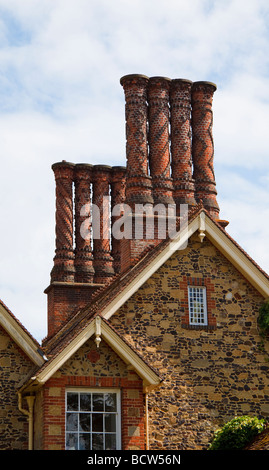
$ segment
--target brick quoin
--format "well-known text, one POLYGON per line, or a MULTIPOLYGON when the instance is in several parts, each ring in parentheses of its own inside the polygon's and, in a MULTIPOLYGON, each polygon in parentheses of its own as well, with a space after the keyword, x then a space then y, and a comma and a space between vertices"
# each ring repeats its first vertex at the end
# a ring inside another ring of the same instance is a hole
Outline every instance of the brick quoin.
POLYGON ((66 377, 50 378, 44 387, 43 427, 44 433, 43 450, 48 450, 52 449, 65 450, 65 393, 67 388, 76 387, 94 388, 98 387, 102 392, 102 388, 121 389, 121 432, 122 450, 135 449, 145 450, 144 396, 143 393, 143 382, 135 377, 134 380, 118 377, 99 377, 77 376, 64 376, 66 377), (56 406, 60 408, 60 413, 56 414, 50 414, 50 410, 56 406), (129 409, 136 410, 136 413, 129 413, 129 409))

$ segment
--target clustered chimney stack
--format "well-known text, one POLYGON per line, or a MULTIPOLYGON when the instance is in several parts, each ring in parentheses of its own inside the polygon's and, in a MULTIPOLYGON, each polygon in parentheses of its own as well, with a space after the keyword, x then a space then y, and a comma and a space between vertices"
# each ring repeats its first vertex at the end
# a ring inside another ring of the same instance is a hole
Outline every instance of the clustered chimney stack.
POLYGON ((187 204, 191 207, 201 202, 215 220, 219 220, 219 208, 216 198, 216 187, 213 164, 214 150, 212 131, 212 99, 217 86, 210 82, 194 82, 184 79, 173 79, 132 74, 122 77, 119 83, 123 86, 125 97, 126 139, 126 167, 112 167, 105 165, 74 164, 63 161, 52 166, 55 175, 56 187, 56 248, 53 269, 51 275, 52 281, 85 283, 102 283, 120 271, 121 241, 111 234, 111 223, 120 215, 114 216, 111 211, 116 204, 126 203, 132 208, 137 204, 163 204, 165 208, 170 204, 176 204, 178 216, 180 204, 187 204), (98 208, 100 215, 100 236, 93 236, 89 222, 89 236, 81 236, 80 229, 87 215, 90 221, 91 202, 98 208))
POLYGON ((105 165, 75 164, 63 161, 52 165, 55 177, 56 189, 56 247, 53 268, 51 272, 51 281, 67 283, 86 283, 102 284, 120 270, 119 264, 120 250, 119 244, 120 240, 114 239, 111 234, 111 209, 117 204, 125 203, 126 167, 112 167, 105 165), (96 232, 92 226, 92 219, 99 222, 96 232), (95 211, 91 209, 95 206, 95 211))
POLYGON ((154 204, 176 204, 178 215, 180 204, 188 204, 191 208, 201 201, 214 219, 219 220, 219 209, 216 198, 216 188, 213 164, 214 150, 212 131, 213 116, 212 111, 212 99, 217 86, 209 82, 194 82, 184 79, 171 79, 164 77, 153 77, 149 78, 142 75, 127 75, 120 80, 124 89, 126 104, 126 137, 127 171, 126 202, 150 202, 151 197, 154 204), (147 192, 145 197, 145 187, 147 192))
POLYGON ((126 167, 112 167, 105 165, 75 164, 64 161, 53 165, 56 187, 56 247, 50 285, 45 291, 48 295, 48 312, 49 335, 53 334, 76 309, 88 303, 94 291, 136 262, 139 257, 151 247, 156 246, 167 234, 165 226, 163 238, 158 236, 159 222, 167 221, 169 205, 176 206, 176 217, 180 216, 180 204, 188 204, 190 209, 201 202, 210 215, 223 226, 228 223, 219 220, 219 210, 213 164, 214 150, 212 131, 212 99, 217 86, 209 82, 193 82, 183 79, 173 79, 132 74, 122 77, 120 82, 124 90, 126 130, 126 167), (127 215, 132 227, 131 237, 117 236, 113 229, 117 225, 118 234, 122 235, 120 216, 125 215, 126 204, 132 210, 127 215), (149 232, 145 232, 145 215, 152 221, 149 232), (142 206, 142 215, 132 212, 138 205, 142 206), (98 218, 99 226, 94 223, 95 214, 98 218), (113 211, 116 205, 124 210, 113 211))

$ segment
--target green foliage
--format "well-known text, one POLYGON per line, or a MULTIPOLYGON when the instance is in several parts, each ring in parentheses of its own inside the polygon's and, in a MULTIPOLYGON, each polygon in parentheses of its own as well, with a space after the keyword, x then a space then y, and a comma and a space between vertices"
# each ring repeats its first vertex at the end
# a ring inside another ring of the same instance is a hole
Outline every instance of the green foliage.
POLYGON ((258 325, 260 329, 261 333, 262 336, 266 336, 269 332, 269 299, 262 304, 262 305, 259 311, 258 321, 258 325))
POLYGON ((215 432, 213 440, 208 450, 243 450, 246 445, 258 434, 265 428, 265 421, 256 417, 244 416, 240 417, 236 417, 227 423, 219 430, 215 432))

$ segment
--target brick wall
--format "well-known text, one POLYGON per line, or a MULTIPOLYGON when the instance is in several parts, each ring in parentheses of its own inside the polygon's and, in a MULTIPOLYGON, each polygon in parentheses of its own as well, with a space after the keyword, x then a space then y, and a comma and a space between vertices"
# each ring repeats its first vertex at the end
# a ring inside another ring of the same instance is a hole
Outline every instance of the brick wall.
POLYGON ((89 304, 91 297, 99 285, 93 284, 52 283, 46 290, 48 306, 47 318, 48 324, 48 338, 57 332, 66 321, 72 317, 79 309, 84 307, 89 304))

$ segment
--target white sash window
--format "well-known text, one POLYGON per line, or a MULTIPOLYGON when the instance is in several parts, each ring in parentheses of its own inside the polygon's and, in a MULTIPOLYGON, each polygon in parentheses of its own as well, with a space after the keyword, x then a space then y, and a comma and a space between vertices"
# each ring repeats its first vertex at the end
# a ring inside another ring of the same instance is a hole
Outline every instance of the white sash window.
POLYGON ((188 289, 189 314, 189 319, 190 325, 207 325, 207 315, 206 292, 206 287, 195 287, 189 286, 188 289))
POLYGON ((66 450, 115 450, 120 449, 121 445, 120 430, 120 391, 112 389, 94 389, 88 390, 82 389, 78 389, 66 391, 66 450))

